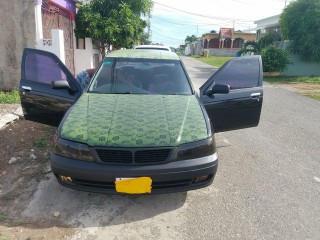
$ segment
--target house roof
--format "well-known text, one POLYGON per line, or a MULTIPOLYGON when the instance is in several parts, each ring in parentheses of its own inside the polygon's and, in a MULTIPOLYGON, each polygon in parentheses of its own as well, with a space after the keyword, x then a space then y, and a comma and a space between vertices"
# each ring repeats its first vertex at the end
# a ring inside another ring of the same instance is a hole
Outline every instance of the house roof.
POLYGON ((279 25, 280 15, 277 15, 273 16, 266 18, 254 21, 254 24, 257 24, 257 29, 262 29, 268 27, 276 26, 279 25))
POLYGON ((225 37, 232 37, 233 29, 231 28, 220 28, 220 33, 219 31, 220 36, 225 37))

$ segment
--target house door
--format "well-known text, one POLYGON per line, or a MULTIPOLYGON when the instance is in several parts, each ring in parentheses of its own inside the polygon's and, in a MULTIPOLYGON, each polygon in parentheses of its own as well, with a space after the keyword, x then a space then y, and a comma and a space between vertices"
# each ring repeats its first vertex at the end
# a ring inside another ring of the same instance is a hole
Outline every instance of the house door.
POLYGON ((64 35, 65 65, 67 66, 71 73, 75 74, 74 69, 74 59, 73 36, 73 24, 70 16, 68 12, 56 5, 44 0, 42 4, 42 13, 43 35, 45 44, 50 45, 50 39, 52 39, 51 33, 51 29, 59 29, 63 30, 64 35))

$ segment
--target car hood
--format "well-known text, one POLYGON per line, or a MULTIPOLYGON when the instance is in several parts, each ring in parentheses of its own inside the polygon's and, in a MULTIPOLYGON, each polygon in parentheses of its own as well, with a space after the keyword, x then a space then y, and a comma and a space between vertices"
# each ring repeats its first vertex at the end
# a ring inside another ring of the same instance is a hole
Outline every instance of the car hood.
POLYGON ((124 147, 154 147, 175 146, 185 143, 205 139, 208 137, 207 128, 203 113, 197 98, 193 95, 186 96, 182 95, 160 95, 108 94, 84 93, 72 108, 66 116, 62 125, 60 134, 62 138, 88 144, 92 146, 124 147))

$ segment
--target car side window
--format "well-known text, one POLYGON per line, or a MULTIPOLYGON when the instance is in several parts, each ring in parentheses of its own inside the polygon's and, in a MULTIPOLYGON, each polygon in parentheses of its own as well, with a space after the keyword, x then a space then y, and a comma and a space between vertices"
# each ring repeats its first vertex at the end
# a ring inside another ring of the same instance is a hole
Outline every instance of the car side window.
POLYGON ((215 84, 225 84, 230 85, 230 89, 232 90, 244 88, 248 88, 257 87, 259 84, 259 62, 257 58, 253 59, 241 59, 231 62, 222 69, 214 76, 215 84))
POLYGON ((57 80, 67 80, 67 77, 63 70, 61 69, 56 61, 49 56, 31 52, 26 55, 25 64, 25 80, 27 80, 41 83, 50 85, 52 81, 57 80))

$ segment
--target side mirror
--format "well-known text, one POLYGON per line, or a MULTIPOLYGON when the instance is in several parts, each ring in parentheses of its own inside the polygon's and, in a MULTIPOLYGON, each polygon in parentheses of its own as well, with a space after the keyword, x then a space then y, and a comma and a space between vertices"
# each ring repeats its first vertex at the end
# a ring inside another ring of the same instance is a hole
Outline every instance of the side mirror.
POLYGON ((213 94, 228 94, 230 91, 230 87, 229 85, 219 84, 215 84, 212 89, 208 89, 204 94, 209 96, 213 94))
POLYGON ((51 87, 54 89, 70 89, 70 87, 69 83, 65 80, 56 80, 51 82, 51 87))

